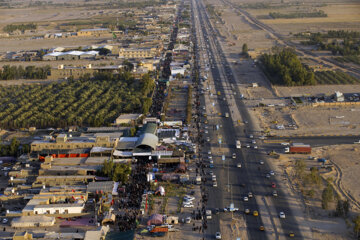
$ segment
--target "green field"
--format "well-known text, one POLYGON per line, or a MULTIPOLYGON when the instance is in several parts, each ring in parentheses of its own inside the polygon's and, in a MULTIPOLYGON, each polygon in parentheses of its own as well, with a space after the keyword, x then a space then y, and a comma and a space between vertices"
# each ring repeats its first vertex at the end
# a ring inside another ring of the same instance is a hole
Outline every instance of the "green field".
POLYGON ((140 113, 147 112, 151 104, 151 98, 148 97, 153 89, 153 80, 147 77, 139 81, 134 79, 130 74, 126 72, 116 77, 103 76, 98 76, 98 80, 91 80, 87 79, 44 85, 27 85, 4 87, 0 87, 0 128, 23 128, 33 126, 40 128, 49 127, 65 127, 70 125, 89 126, 97 126, 108 125, 114 121, 119 114, 124 113, 140 113))
POLYGON ((315 72, 315 79, 318 85, 319 84, 358 84, 360 83, 360 79, 358 79, 346 73, 338 71, 332 72, 334 71, 318 71, 320 72, 315 72))

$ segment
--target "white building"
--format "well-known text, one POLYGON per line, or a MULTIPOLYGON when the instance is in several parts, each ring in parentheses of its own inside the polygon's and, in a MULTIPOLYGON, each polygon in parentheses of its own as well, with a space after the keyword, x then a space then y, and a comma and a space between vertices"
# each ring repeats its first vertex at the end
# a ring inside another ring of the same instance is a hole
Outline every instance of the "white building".
POLYGON ((37 214, 75 214, 82 213, 82 212, 84 208, 84 204, 82 203, 75 203, 73 204, 41 204, 34 207, 34 213, 37 214))

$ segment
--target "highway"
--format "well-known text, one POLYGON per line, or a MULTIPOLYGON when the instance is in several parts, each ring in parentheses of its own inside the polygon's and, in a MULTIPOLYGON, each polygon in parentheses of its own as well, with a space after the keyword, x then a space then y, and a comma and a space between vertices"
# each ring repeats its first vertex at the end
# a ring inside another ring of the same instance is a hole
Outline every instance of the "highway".
MULTIPOLYGON (((209 142, 202 154, 203 161, 207 161, 207 152, 211 150, 215 167, 213 171, 217 177, 218 187, 212 187, 210 175, 207 175, 206 191, 209 197, 207 208, 211 209, 228 207, 231 202, 241 210, 233 215, 235 219, 242 213, 244 209, 259 210, 258 200, 269 196, 272 191, 271 182, 277 182, 273 179, 266 179, 265 175, 270 171, 268 164, 260 165, 260 160, 264 160, 264 152, 258 140, 259 149, 248 148, 236 149, 234 144, 238 138, 243 142, 249 142, 248 135, 254 132, 254 127, 246 107, 239 97, 241 93, 237 88, 233 88, 237 83, 228 64, 208 17, 202 1, 193 0, 192 4, 198 43, 198 57, 203 58, 202 66, 208 64, 211 71, 211 81, 207 83, 214 93, 220 92, 220 96, 206 92, 200 103, 206 108, 208 117, 209 142), (243 202, 241 198, 250 191, 256 196, 261 198, 249 198, 249 202, 243 202), (248 122, 244 125, 234 124, 237 122, 236 112, 240 113, 242 120, 248 122), (243 168, 237 168, 236 163, 241 163, 243 168), (215 125, 220 126, 219 130, 213 130, 215 125), (226 155, 226 161, 221 160, 222 155, 226 155), (236 159, 230 157, 235 151, 236 159), (229 118, 224 117, 225 113, 230 114, 229 118), (220 145, 218 138, 222 140, 220 145), (216 114, 219 111, 221 115, 216 114)), ((272 198, 268 201, 270 206, 278 212, 283 211, 286 215, 286 219, 282 219, 277 227, 272 220, 275 231, 275 239, 286 238, 290 232, 294 232, 297 239, 301 239, 301 234, 290 207, 281 189, 277 189, 279 196, 276 200, 272 198)), ((263 225, 262 218, 250 215, 244 215, 249 239, 268 239, 268 234, 259 230, 259 226, 263 225)), ((205 235, 205 239, 213 239, 216 232, 220 231, 220 220, 224 220, 229 213, 220 213, 210 220, 205 235)))

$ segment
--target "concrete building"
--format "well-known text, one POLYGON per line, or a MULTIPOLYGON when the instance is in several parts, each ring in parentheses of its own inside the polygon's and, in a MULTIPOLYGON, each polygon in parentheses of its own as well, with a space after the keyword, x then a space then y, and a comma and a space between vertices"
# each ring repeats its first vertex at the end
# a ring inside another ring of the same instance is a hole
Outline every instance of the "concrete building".
POLYGON ((84 204, 82 203, 66 203, 64 204, 48 204, 38 205, 34 207, 34 213, 35 215, 48 214, 77 214, 82 213, 82 212, 84 208, 84 204))
MULTIPOLYGON (((83 149, 97 147, 114 147, 117 143, 117 139, 111 140, 109 136, 98 136, 95 138, 83 138, 79 137, 75 138, 68 138, 66 134, 59 134, 55 141, 50 139, 40 140, 35 141, 31 143, 31 151, 39 152, 43 150, 62 150, 83 149)), ((56 153, 56 151, 53 152, 56 153)))
POLYGON ((18 218, 14 218, 11 223, 11 227, 16 228, 21 228, 40 227, 47 227, 54 226, 55 222, 55 217, 41 216, 22 216, 18 218))
POLYGON ((97 37, 105 35, 110 34, 110 29, 108 28, 96 28, 92 29, 82 29, 77 32, 77 35, 80 37, 88 37, 95 36, 97 37))
POLYGON ((158 49, 154 48, 120 48, 119 51, 119 58, 130 59, 142 59, 158 57, 159 56, 159 52, 158 49))

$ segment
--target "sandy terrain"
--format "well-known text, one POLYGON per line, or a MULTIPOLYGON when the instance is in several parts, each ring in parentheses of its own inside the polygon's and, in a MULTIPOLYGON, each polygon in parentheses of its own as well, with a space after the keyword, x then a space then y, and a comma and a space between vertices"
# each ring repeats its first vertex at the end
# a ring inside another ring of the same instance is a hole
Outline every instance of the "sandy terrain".
POLYGON ((327 95, 334 94, 335 91, 339 91, 343 93, 353 93, 360 92, 360 85, 317 85, 319 86, 315 86, 293 87, 285 87, 273 86, 276 91, 278 97, 282 97, 301 96, 314 95, 321 94, 325 94, 327 95))
MULTIPOLYGON (((360 184, 360 179, 358 175, 360 171, 360 165, 358 161, 359 159, 360 145, 339 145, 335 146, 327 147, 314 148, 312 155, 316 157, 324 157, 329 160, 340 168, 341 172, 340 174, 337 170, 334 179, 341 177, 339 184, 342 189, 346 192, 351 194, 351 196, 355 198, 356 201, 360 203, 360 188, 358 187, 360 184)), ((335 183, 334 181, 334 185, 338 187, 335 183)), ((356 209, 359 211, 360 209, 356 209)))
POLYGON ((359 131, 360 127, 360 106, 355 106, 343 107, 335 106, 333 107, 301 107, 294 109, 287 107, 271 107, 257 108, 254 112, 260 121, 261 128, 265 129, 269 127, 271 129, 271 133, 280 136, 309 135, 320 135, 324 134, 331 135, 341 134, 339 135, 353 134, 359 131), (283 124, 286 129, 284 130, 279 130, 275 129, 275 124, 283 124), (286 127, 290 124, 296 123, 297 129, 286 127))
POLYGON ((306 5, 306 3, 297 10, 295 7, 291 7, 276 9, 246 9, 255 16, 263 16, 268 15, 269 12, 277 12, 284 13, 297 11, 307 11, 310 9, 324 10, 323 11, 328 14, 328 17, 322 18, 306 18, 284 19, 261 19, 264 23, 269 25, 279 32, 286 35, 290 33, 290 32, 294 33, 306 31, 320 32, 330 30, 344 29, 356 31, 360 31, 360 4, 353 3, 349 4, 330 4, 324 7, 311 7, 311 5, 306 5))
POLYGON ((34 50, 50 48, 61 46, 62 47, 85 46, 95 44, 107 44, 104 42, 110 38, 87 38, 75 37, 73 38, 68 38, 46 39, 29 39, 31 38, 23 39, 16 39, 4 38, 0 39, 0 52, 14 51, 23 50, 34 50))

